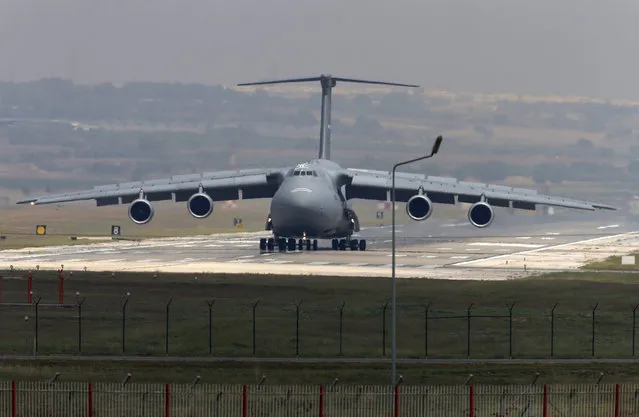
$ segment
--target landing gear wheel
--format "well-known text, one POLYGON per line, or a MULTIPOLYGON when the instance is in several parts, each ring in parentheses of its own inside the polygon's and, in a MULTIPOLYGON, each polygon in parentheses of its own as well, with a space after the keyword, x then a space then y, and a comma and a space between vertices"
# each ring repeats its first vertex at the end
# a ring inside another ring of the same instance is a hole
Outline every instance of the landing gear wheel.
POLYGON ((273 251, 275 246, 275 239, 273 238, 269 238, 267 241, 267 247, 268 251, 273 251))
POLYGON ((289 238, 288 241, 288 251, 292 252, 295 251, 296 244, 296 240, 293 238, 289 238))
POLYGON ((339 250, 342 251, 346 250, 346 240, 344 239, 340 239, 339 242, 339 250))
POLYGON ((260 238, 259 246, 260 250, 261 251, 263 252, 267 250, 267 239, 265 238, 260 238))
POLYGON ((318 248, 318 242, 315 238, 312 243, 313 250, 316 251, 318 248))
POLYGON ((361 251, 365 251, 366 249, 366 240, 362 239, 360 240, 359 241, 359 250, 361 251))
POLYGON ((336 239, 332 239, 332 249, 334 250, 338 250, 339 245, 339 241, 336 239))
POLYGON ((358 250, 358 241, 355 239, 351 240, 349 240, 349 246, 351 251, 355 251, 358 250))
POLYGON ((280 252, 284 252, 286 249, 286 239, 284 238, 279 238, 278 241, 278 248, 280 252))
POLYGON ((298 250, 300 250, 300 251, 304 249, 304 241, 303 239, 299 239, 298 242, 298 250))
POLYGON ((310 240, 306 240, 306 250, 309 251, 311 250, 311 242, 310 240))

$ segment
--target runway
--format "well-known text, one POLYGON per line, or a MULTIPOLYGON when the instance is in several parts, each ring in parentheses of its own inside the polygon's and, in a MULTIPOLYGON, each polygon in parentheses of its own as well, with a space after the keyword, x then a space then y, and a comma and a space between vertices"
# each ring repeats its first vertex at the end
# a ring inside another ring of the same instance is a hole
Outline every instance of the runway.
MULTIPOLYGON (((494 224, 485 229, 476 229, 463 218, 458 221, 427 221, 397 225, 396 273, 398 277, 414 277, 460 279, 512 279, 543 270, 574 269, 587 262, 639 250, 639 225, 611 216, 605 220, 589 218, 587 214, 574 217, 543 217, 531 215, 510 215, 497 217, 494 224)), ((219 272, 240 273, 352 276, 391 276, 391 227, 365 227, 356 237, 367 239, 367 251, 331 251, 329 241, 320 241, 321 250, 307 251, 259 253, 259 237, 268 237, 268 232, 243 233, 182 238, 150 239, 141 241, 111 241, 93 244, 0 251, 0 267, 20 269, 57 269, 63 266, 65 270, 180 272, 203 273, 219 272)))

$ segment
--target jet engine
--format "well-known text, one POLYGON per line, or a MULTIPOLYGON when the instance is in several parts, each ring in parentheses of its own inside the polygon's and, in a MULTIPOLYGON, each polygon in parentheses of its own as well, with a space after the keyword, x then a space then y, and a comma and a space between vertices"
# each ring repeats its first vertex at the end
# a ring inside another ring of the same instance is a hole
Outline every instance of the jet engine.
POLYGON ((480 228, 484 228, 489 226, 493 222, 494 218, 494 213, 492 207, 488 203, 479 201, 473 204, 470 208, 468 212, 468 217, 471 224, 476 227, 480 228))
POLYGON ((414 220, 420 221, 425 220, 431 216, 432 212, 432 202, 427 196, 423 195, 414 195, 407 201, 406 206, 406 211, 409 217, 414 220))
POLYGON ((208 217, 212 213, 214 205, 212 198, 208 195, 201 192, 199 192, 192 195, 187 202, 187 207, 189 212, 193 217, 202 219, 208 217))
POLYGON ((150 202, 144 198, 140 198, 135 200, 130 204, 129 211, 129 217, 134 223, 139 224, 145 224, 151 221, 154 215, 154 209, 150 202))

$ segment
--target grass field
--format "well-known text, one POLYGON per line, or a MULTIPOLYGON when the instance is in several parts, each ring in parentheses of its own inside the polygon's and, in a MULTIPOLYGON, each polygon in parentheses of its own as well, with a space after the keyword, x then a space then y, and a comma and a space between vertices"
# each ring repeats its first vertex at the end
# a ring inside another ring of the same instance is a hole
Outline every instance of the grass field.
MULTIPOLYGON (((215 300, 212 309, 212 355, 217 356, 253 356, 253 304, 259 300, 255 312, 255 356, 260 357, 296 357, 296 303, 300 303, 299 350, 300 357, 339 357, 339 307, 344 301, 342 351, 344 357, 378 357, 390 355, 390 308, 387 312, 386 349, 384 345, 382 310, 391 290, 388 279, 261 277, 239 276, 202 276, 135 274, 109 274, 74 272, 65 283, 67 303, 74 304, 76 291, 86 298, 82 310, 82 354, 122 355, 122 303, 125 293, 131 293, 126 309, 125 355, 166 356, 166 305, 169 300, 169 355, 209 356, 209 310, 207 301, 215 300)), ((507 358, 509 354, 509 322, 507 305, 514 302, 512 326, 512 355, 516 358, 550 357, 550 310, 556 302, 554 355, 558 358, 591 357, 592 310, 596 303, 595 357, 632 357, 632 309, 639 301, 637 279, 630 274, 562 273, 539 278, 502 282, 400 280, 398 284, 398 357, 425 357, 424 307, 429 301, 428 356, 432 358, 465 358, 468 354, 466 309, 473 302, 472 315, 505 316, 498 318, 471 318, 470 358, 507 358), (443 316, 461 316, 455 319, 432 319, 443 316)), ((341 381, 376 383, 386 381, 389 365, 333 364, 302 365, 258 364, 205 364, 91 363, 73 364, 62 361, 46 361, 38 365, 26 362, 4 360, 0 366, 0 376, 26 378, 47 376, 57 371, 78 378, 118 380, 128 371, 146 380, 191 380, 196 373, 218 382, 252 381, 268 373, 270 381, 308 382, 339 377, 341 381)), ((470 372, 486 383, 527 381, 534 372, 542 372, 554 381, 574 381, 588 378, 603 369, 629 380, 639 380, 639 366, 517 366, 507 365, 447 366, 403 366, 400 372, 413 381, 458 382, 470 372)), ((61 308, 44 305, 57 302, 57 275, 40 271, 33 277, 36 296, 43 296, 38 311, 38 354, 76 354, 78 350, 78 308, 61 308)), ((0 352, 8 354, 32 354, 35 346, 35 307, 3 305, 0 310, 0 352)), ((22 273, 3 272, 2 302, 25 303, 27 283, 22 273)))

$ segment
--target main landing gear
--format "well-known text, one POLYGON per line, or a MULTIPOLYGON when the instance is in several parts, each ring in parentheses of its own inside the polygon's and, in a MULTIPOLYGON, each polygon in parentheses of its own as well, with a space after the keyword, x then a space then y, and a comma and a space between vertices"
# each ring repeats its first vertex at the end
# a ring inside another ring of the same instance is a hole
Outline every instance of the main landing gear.
POLYGON ((292 252, 296 250, 296 249, 301 251, 305 249, 309 251, 311 250, 315 251, 318 247, 318 243, 317 239, 309 240, 311 239, 301 239, 297 240, 294 238, 284 238, 278 237, 276 238, 261 238, 259 245, 261 252, 273 252, 277 248, 279 252, 287 251, 292 252))
POLYGON ((340 250, 342 251, 348 248, 353 251, 357 250, 364 251, 366 250, 366 240, 362 239, 361 240, 353 239, 332 239, 332 250, 340 250))

